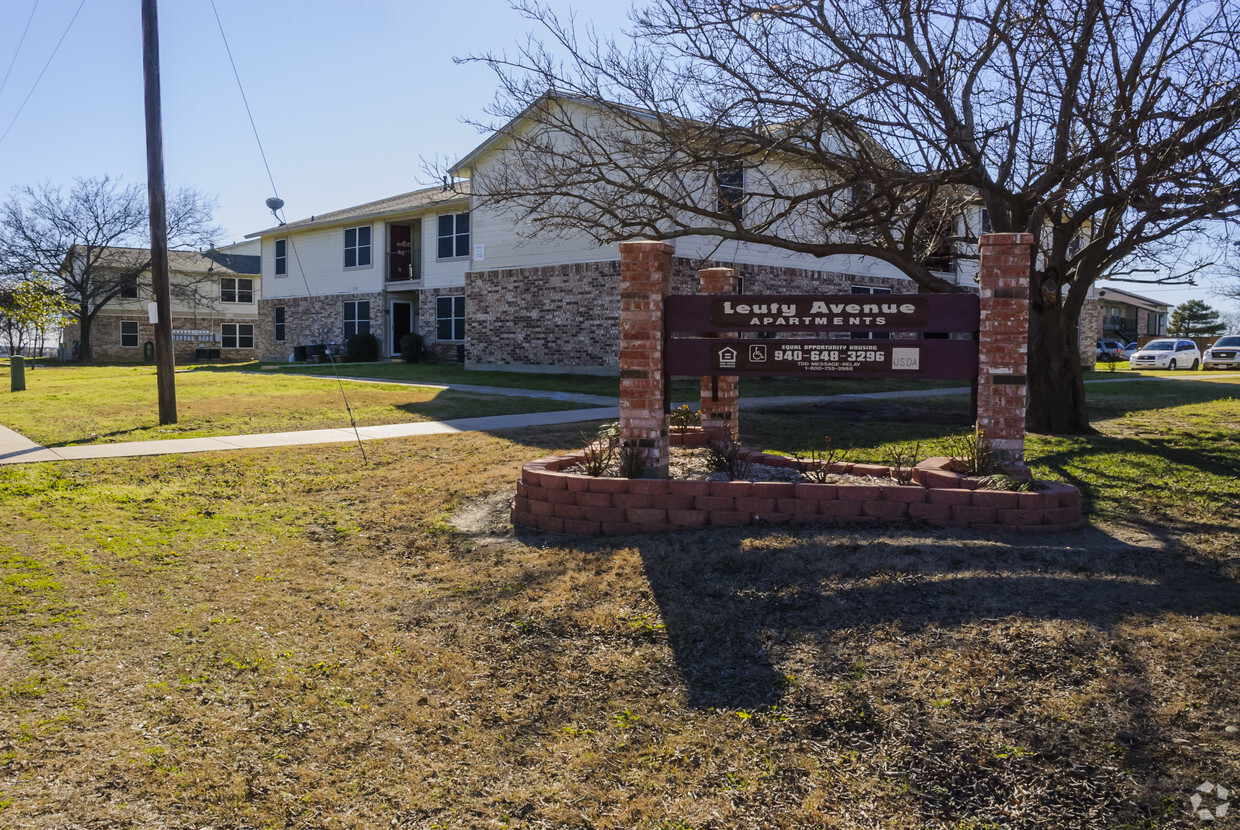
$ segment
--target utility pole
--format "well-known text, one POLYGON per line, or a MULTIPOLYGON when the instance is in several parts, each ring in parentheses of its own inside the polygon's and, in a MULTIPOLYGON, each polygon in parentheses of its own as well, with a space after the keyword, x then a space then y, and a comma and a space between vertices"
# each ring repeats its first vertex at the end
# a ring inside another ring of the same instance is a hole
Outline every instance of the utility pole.
POLYGON ((143 56, 149 207, 151 239, 151 266, 157 314, 155 325, 155 357, 157 378, 159 419, 161 425, 177 423, 177 415, 167 237, 159 63, 157 8, 156 0, 142 0, 143 56))

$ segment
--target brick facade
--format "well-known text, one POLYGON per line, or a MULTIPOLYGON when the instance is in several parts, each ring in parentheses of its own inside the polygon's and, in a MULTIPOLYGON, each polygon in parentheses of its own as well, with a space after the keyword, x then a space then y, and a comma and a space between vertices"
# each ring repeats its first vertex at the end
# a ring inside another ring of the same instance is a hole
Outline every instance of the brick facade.
POLYGON ((641 241, 621 243, 621 266, 619 331, 620 336, 620 441, 623 451, 640 455, 645 478, 666 478, 670 461, 668 383, 664 367, 664 314, 665 300, 669 293, 673 246, 660 242, 641 241))
POLYGON ((385 343, 386 295, 380 292, 369 293, 263 299, 258 302, 258 322, 255 343, 257 354, 265 358, 282 361, 287 360, 295 346, 315 344, 339 344, 343 341, 344 302, 369 301, 370 332, 385 343), (274 338, 274 309, 278 306, 285 307, 285 340, 278 344, 274 338))
MULTIPOLYGON (((535 268, 469 272, 466 276, 466 303, 467 325, 466 364, 472 367, 521 367, 544 366, 619 369, 620 262, 608 261, 535 268)), ((849 293, 852 285, 886 287, 897 293, 915 292, 915 285, 907 279, 861 276, 805 269, 741 265, 737 268, 745 293, 849 293)), ((692 294, 698 293, 698 270, 709 265, 695 260, 673 258, 669 293, 692 294)), ((429 317, 433 325, 433 301, 429 317)))
POLYGON ((1078 322, 1078 346, 1082 368, 1089 370, 1094 369, 1096 362, 1096 350, 1095 341, 1102 338, 1102 310, 1099 301, 1093 298, 1088 298, 1083 303, 1078 322))
MULTIPOLYGON (((174 340, 174 363, 183 364, 196 361, 198 349, 220 350, 220 360, 252 360, 259 356, 259 340, 263 327, 253 318, 223 319, 219 318, 173 317, 172 328, 178 330, 209 331, 213 336, 209 340, 174 340), (222 324, 250 324, 254 326, 255 348, 223 349, 220 337, 222 324)), ((144 344, 155 342, 155 328, 146 314, 118 315, 97 316, 91 327, 92 360, 102 362, 139 363, 145 361, 144 344), (121 346, 121 322, 136 322, 138 326, 137 347, 121 346)), ((76 323, 65 327, 63 335, 68 355, 73 356, 75 343, 79 340, 79 328, 76 323)))
POLYGON ((980 302, 978 383, 977 390, 977 428, 989 439, 999 462, 1023 466, 1028 382, 1029 259, 1033 238, 1030 234, 984 234, 979 241, 981 255, 979 269, 980 302))

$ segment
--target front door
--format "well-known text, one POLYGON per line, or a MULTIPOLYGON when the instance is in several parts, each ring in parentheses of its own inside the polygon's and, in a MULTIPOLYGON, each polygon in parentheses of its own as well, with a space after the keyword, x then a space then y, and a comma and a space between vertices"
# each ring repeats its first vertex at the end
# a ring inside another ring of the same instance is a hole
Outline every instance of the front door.
POLYGON ((410 227, 406 225, 391 225, 389 229, 389 241, 390 247, 388 259, 389 272, 387 277, 388 281, 407 280, 413 279, 412 268, 412 232, 410 227))
POLYGON ((401 301, 392 301, 391 308, 392 331, 391 355, 400 355, 400 342, 407 335, 413 332, 413 303, 401 301))

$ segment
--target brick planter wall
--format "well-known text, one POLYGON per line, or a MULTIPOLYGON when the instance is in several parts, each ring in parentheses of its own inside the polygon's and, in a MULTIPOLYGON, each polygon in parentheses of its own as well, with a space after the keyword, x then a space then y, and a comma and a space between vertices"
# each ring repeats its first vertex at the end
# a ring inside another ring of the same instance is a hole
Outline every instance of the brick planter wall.
MULTIPOLYGON (((581 461, 583 453, 534 460, 523 466, 511 512, 512 524, 544 531, 580 535, 605 536, 751 524, 919 521, 938 527, 1011 532, 1057 532, 1082 527, 1080 491, 1068 484, 1052 483, 1039 492, 976 490, 977 480, 948 471, 948 459, 929 459, 914 469, 915 484, 890 486, 771 482, 634 479, 594 477, 563 471, 581 461)), ((861 464, 837 466, 836 471, 878 477, 890 476, 889 467, 861 464)), ((670 435, 672 446, 705 446, 708 438, 701 432, 670 435)), ((748 451, 749 460, 772 466, 798 466, 794 459, 748 451)))

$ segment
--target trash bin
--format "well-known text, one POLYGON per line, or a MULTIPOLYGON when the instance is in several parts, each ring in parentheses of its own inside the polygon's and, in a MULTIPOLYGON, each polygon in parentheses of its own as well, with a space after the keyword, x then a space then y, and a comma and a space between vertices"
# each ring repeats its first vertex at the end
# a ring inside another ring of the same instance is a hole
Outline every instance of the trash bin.
POLYGON ((293 358, 295 362, 305 362, 307 359, 307 346, 305 345, 294 346, 293 353, 293 358))

